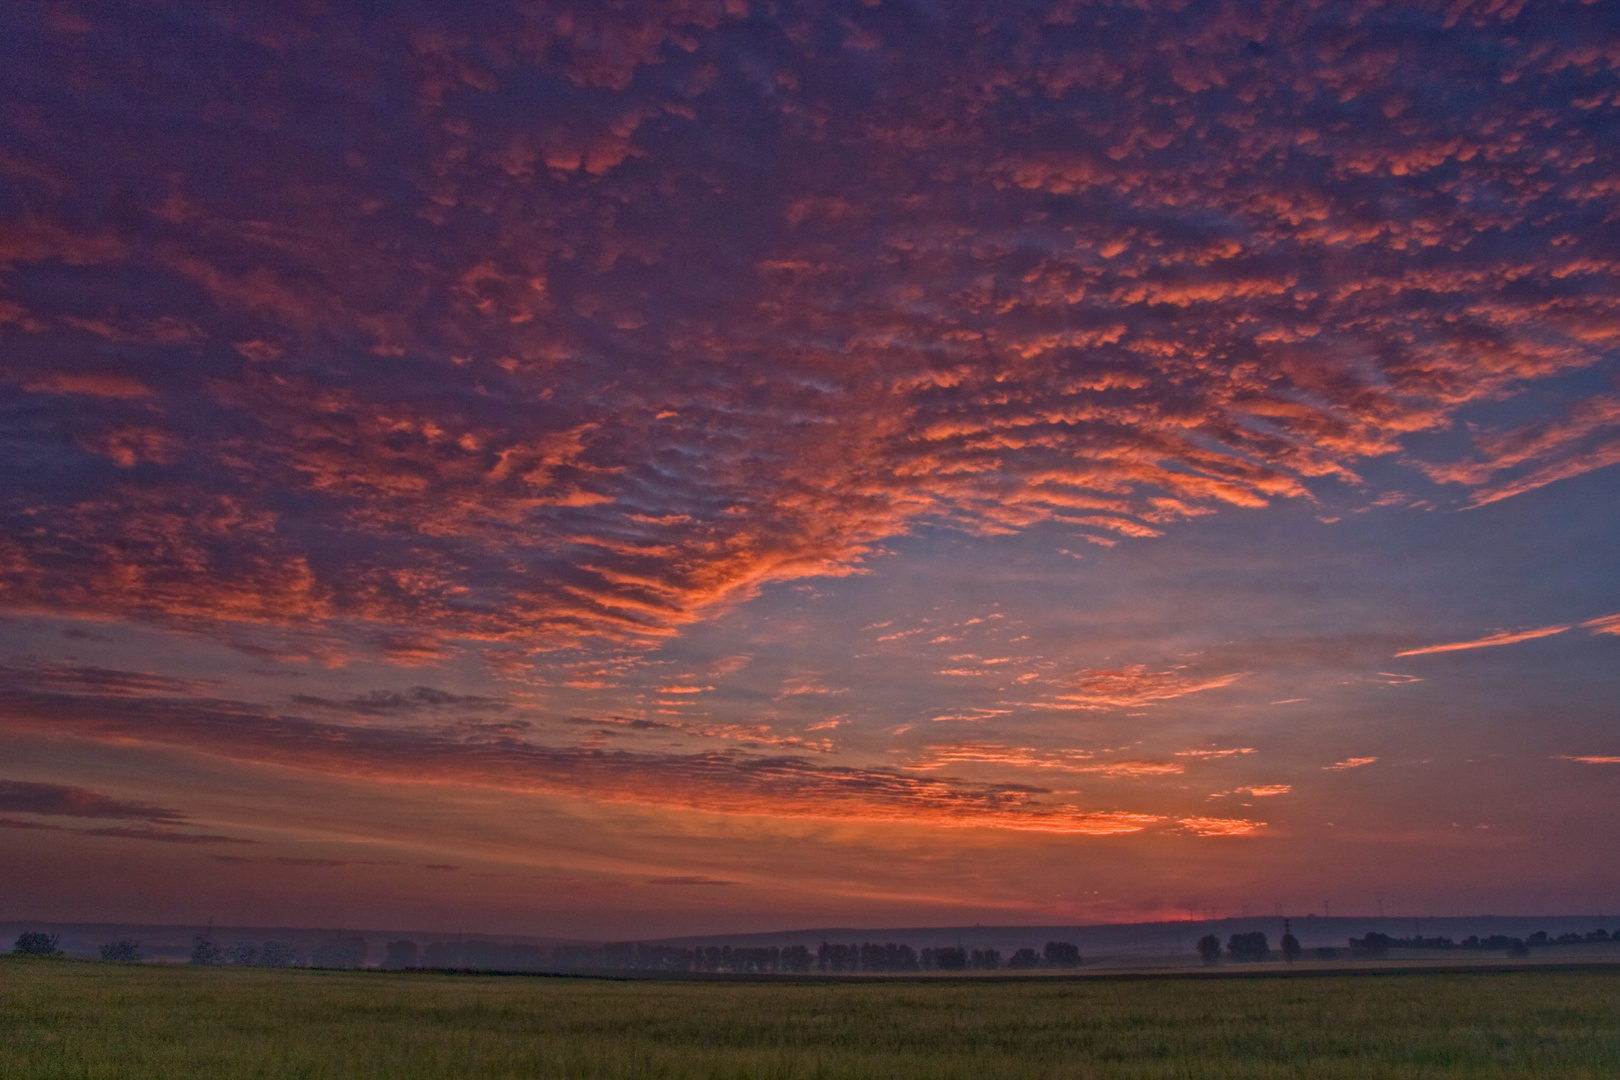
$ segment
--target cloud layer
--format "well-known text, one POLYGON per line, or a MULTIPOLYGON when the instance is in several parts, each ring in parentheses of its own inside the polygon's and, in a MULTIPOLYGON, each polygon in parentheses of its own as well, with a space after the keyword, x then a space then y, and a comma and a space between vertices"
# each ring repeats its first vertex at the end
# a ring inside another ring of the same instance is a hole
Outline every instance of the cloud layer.
MULTIPOLYGON (((669 3, 371 9, 109 4, 71 20, 30 4, 3 13, 8 201, 0 225, 6 454, 19 465, 0 508, 0 602, 11 608, 135 616, 184 627, 300 626, 327 633, 326 661, 372 650, 409 665, 478 641, 534 647, 657 640, 766 582, 849 571, 874 544, 930 521, 980 533, 1054 522, 1099 543, 1153 535, 1188 517, 1356 484, 1363 465, 1533 381, 1606 364, 1620 335, 1614 290, 1616 70, 1612 17, 1601 4, 1219 5, 669 3)), ((1525 427, 1475 430, 1472 458, 1418 466, 1480 505, 1615 462, 1612 394, 1525 427)))
MULTIPOLYGON (((220 699, 61 693, 50 679, 13 671, 0 689, 0 729, 13 734, 43 733, 125 744, 184 747, 239 761, 269 762, 351 777, 578 796, 605 803, 628 803, 736 815, 1103 836, 1139 832, 1151 826, 1178 823, 1173 814, 1115 807, 1082 806, 1043 787, 1012 783, 985 783, 930 774, 943 764, 982 761, 1029 765, 1037 752, 973 745, 935 749, 934 759, 910 770, 824 764, 796 757, 729 752, 663 753, 540 744, 507 731, 452 725, 409 727, 327 722, 220 699)), ((0 783, 0 810, 107 817, 139 817, 155 824, 183 820, 171 811, 105 800, 86 791, 53 785, 0 783)), ((1123 760, 1091 762, 1072 754, 1059 767, 1114 776, 1178 774, 1186 770, 1180 763, 1123 760)))

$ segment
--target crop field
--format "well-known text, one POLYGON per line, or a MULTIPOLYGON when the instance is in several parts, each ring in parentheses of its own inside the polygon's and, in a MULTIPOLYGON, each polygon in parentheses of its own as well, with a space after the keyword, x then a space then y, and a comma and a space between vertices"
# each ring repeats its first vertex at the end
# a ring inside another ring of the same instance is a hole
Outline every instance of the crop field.
POLYGON ((0 1076, 10 1080, 81 1078, 495 1078, 781 1078, 965 1078, 1356 1078, 1613 1078, 1620 1069, 1620 971, 1608 969, 1205 978, 937 979, 803 982, 598 979, 140 966, 0 957, 0 1076))

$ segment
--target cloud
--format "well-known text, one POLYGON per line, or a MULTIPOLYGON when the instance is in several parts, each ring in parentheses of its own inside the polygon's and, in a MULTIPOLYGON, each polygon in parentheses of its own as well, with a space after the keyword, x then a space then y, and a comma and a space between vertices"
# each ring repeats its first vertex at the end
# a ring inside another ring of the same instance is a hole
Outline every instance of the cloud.
POLYGON ((1267 828, 1267 823, 1245 819, 1232 819, 1205 817, 1186 817, 1178 819, 1178 823, 1187 830, 1201 837, 1248 835, 1267 828))
POLYGON ((1351 757, 1322 768, 1326 771, 1341 771, 1358 768, 1377 762, 1381 758, 1374 756, 1365 757, 1351 757))
MULTIPOLYGON (((988 784, 917 775, 898 770, 825 765, 793 757, 762 757, 736 753, 649 753, 541 745, 516 739, 442 730, 340 725, 256 710, 242 703, 204 699, 158 699, 66 694, 15 684, 0 686, 0 728, 120 742, 188 747, 206 753, 337 774, 407 782, 446 783, 584 797, 607 803, 630 803, 725 814, 893 824, 937 828, 979 828, 1099 836, 1138 832, 1165 819, 1158 813, 1076 806, 1056 799, 1047 789, 1016 784, 988 784)), ((162 839, 153 832, 140 832, 139 838, 162 839)))
POLYGON ((65 831, 62 826, 24 820, 5 818, 0 818, 0 827, 18 830, 33 831, 65 831))
POLYGON ((1620 764, 1620 756, 1583 756, 1555 755, 1556 760, 1565 760, 1588 764, 1620 764))
MULTIPOLYGON (((258 841, 224 835, 183 832, 172 826, 188 824, 186 816, 172 809, 117 799, 83 788, 54 784, 0 780, 0 812, 18 812, 50 817, 127 820, 141 824, 68 828, 62 825, 0 817, 0 827, 23 830, 49 830, 99 838, 132 839, 186 845, 251 844, 258 841)), ((52 673, 48 671, 42 675, 49 682, 52 673)), ((124 698, 106 698, 114 703, 124 698)))
POLYGON ((1072 685, 1072 693, 1054 695, 1054 700, 1071 708, 1090 709, 1141 707, 1203 691, 1225 687, 1244 677, 1244 672, 1209 677, 1183 676, 1177 670, 1149 671, 1144 663, 1113 670, 1094 670, 1085 672, 1072 685))
POLYGON ((1576 402, 1562 418, 1541 418, 1508 432, 1476 432, 1475 442, 1484 460, 1423 467, 1434 480, 1476 485, 1471 506, 1482 506, 1620 462, 1620 438, 1613 437, 1620 429, 1620 396, 1599 395, 1576 402), (1491 482, 1495 473, 1532 465, 1526 473, 1505 482, 1491 482))
POLYGON ((217 834, 206 834, 184 833, 175 830, 154 828, 102 827, 72 830, 80 834, 94 837, 142 840, 185 845, 258 844, 256 840, 217 834))
POLYGON ((0 812, 23 812, 42 815, 87 818, 131 819, 160 824, 174 824, 185 821, 185 816, 178 811, 143 803, 124 801, 82 788, 53 784, 0 780, 0 812))
POLYGON ((87 373, 51 372, 25 383, 22 388, 30 392, 56 394, 78 394, 115 400, 141 399, 152 396, 153 392, 138 380, 114 373, 87 373))
POLYGON ((1504 631, 1479 639, 1428 646, 1399 652, 1393 655, 1400 657, 1423 655, 1505 645, 1551 636, 1562 633, 1570 629, 1570 625, 1557 625, 1516 632, 1504 631))
POLYGON ((504 709, 510 706, 504 699, 475 695, 458 695, 427 686, 417 685, 403 692, 377 690, 363 695, 338 700, 308 695, 293 695, 291 700, 302 706, 365 715, 391 715, 429 709, 455 708, 504 709))
MULTIPOLYGON (((0 227, 8 446, 31 462, 0 509, 0 606, 143 619, 211 635, 255 628, 320 632, 406 667, 485 645, 634 652, 782 581, 853 572, 887 539, 937 525, 984 536, 1050 525, 1095 544, 1144 542, 1191 518, 1357 484, 1366 465, 1541 381, 1610 364, 1620 331, 1607 207, 1618 154, 1604 126, 1612 71, 1591 47, 1609 32, 1593 6, 1555 5, 1505 38, 1500 17, 1369 5, 1348 37, 1339 13, 1172 4, 1065 11, 977 4, 840 10, 568 2, 364 16, 340 5, 199 21, 168 9, 138 26, 109 19, 63 36, 45 18, 19 14, 0 49, 34 104, 4 121, 8 176, 26 187, 29 215, 0 227), (177 77, 158 88, 125 61, 131 48, 177 77), (83 206, 118 208, 87 225, 83 206)), ((1476 436, 1472 457, 1423 469, 1477 506, 1618 461, 1612 394, 1551 419, 1476 436)), ((1078 708, 1146 700, 1082 688, 1078 708)))
POLYGON ((208 680, 181 679, 147 672, 137 672, 66 663, 56 664, 35 661, 17 666, 0 665, 0 681, 21 683, 45 689, 54 689, 72 692, 84 691, 121 695, 165 695, 206 693, 216 685, 208 680))
POLYGON ((1591 620, 1581 623, 1581 627, 1590 629, 1593 634, 1609 634, 1620 635, 1620 613, 1591 620))

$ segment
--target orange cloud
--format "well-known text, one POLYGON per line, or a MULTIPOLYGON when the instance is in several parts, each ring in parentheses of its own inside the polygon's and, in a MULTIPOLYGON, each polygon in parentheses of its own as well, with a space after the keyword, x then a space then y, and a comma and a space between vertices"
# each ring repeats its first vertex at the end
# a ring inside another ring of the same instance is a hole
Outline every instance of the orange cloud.
MULTIPOLYGON (((136 744, 182 746, 210 754, 355 777, 428 784, 456 784, 587 798, 597 802, 636 804, 721 814, 892 824, 941 829, 980 828, 1059 834, 1106 836, 1139 832, 1165 820, 1164 815, 1139 811, 1082 807, 1056 800, 1049 791, 1025 785, 982 784, 890 770, 823 765, 792 757, 759 757, 736 753, 668 754, 550 746, 524 741, 507 725, 493 731, 452 726, 434 728, 343 725, 259 712, 241 703, 211 699, 66 693, 56 689, 49 672, 41 679, 28 669, 7 669, 0 680, 0 728, 136 744)), ((708 735, 753 734, 703 731, 708 735)))
POLYGON ((1587 621, 1580 624, 1581 628, 1589 628, 1593 634, 1611 634, 1620 635, 1620 613, 1587 621))
POLYGON ((1327 771, 1342 771, 1362 767, 1377 762, 1381 758, 1375 756, 1351 757, 1322 768, 1327 771))
POLYGON ((1182 827, 1195 834, 1202 837, 1250 835, 1267 827, 1267 823, 1245 819, 1230 819, 1206 817, 1185 817, 1177 820, 1182 827))
POLYGON ((1423 655, 1505 645, 1561 634, 1571 628, 1567 625, 1558 625, 1517 632, 1504 631, 1483 638, 1460 642, 1441 644, 1403 651, 1393 655, 1400 657, 1423 655))
POLYGON ((1139 707, 1229 685, 1244 677, 1242 672, 1210 677, 1182 676, 1175 670, 1150 672, 1145 664, 1135 664, 1120 669, 1086 671, 1073 685, 1073 693, 1054 695, 1054 700, 1072 708, 1091 709, 1139 707))
POLYGON ((114 373, 88 373, 52 372, 24 382, 23 389, 34 393, 75 394, 120 401, 152 397, 154 392, 137 379, 114 373))

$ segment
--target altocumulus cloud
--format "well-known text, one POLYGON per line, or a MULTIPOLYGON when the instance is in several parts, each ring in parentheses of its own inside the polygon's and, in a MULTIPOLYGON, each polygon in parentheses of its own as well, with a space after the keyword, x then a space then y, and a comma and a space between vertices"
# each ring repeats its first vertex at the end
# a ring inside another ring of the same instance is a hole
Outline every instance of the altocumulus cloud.
MULTIPOLYGON (((1613 213, 1620 58, 1609 8, 1572 2, 1312 5, 889 3, 876 6, 650 2, 441 5, 431 19, 413 7, 102 4, 72 20, 24 3, 0 11, 0 56, 15 109, 0 117, 12 192, 0 222, 0 364, 8 456, 23 462, 0 505, 0 605, 140 618, 202 631, 298 626, 328 635, 313 655, 334 663, 357 651, 423 664, 467 643, 632 645, 661 637, 770 581, 848 572, 877 542, 930 522, 988 534, 1054 521, 1103 544, 1156 534, 1189 517, 1358 482, 1363 463, 1527 383, 1600 364, 1620 338, 1613 213)), ((1529 428, 1477 432, 1470 456, 1420 465, 1476 506, 1620 461, 1612 394, 1529 428)), ((409 698, 346 703, 374 715, 434 705, 409 698)), ((1159 701, 1164 693, 1125 673, 1123 697, 1159 701)), ((1080 706, 1117 694, 1101 683, 1076 688, 1080 706)))

